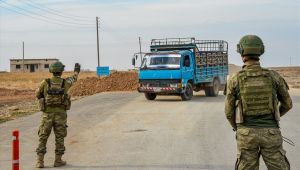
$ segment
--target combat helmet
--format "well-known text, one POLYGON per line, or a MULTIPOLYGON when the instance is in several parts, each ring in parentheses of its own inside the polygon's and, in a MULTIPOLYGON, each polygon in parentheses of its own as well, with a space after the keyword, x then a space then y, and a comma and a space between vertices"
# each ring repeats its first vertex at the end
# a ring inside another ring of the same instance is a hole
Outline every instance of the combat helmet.
POLYGON ((55 73, 62 72, 64 71, 65 64, 64 66, 60 61, 55 61, 57 62, 52 63, 49 68, 49 72, 51 73, 55 73))
POLYGON ((246 35, 242 37, 237 45, 237 52, 241 54, 243 56, 259 56, 263 54, 264 52, 264 47, 263 42, 260 37, 259 37, 255 35, 246 35))

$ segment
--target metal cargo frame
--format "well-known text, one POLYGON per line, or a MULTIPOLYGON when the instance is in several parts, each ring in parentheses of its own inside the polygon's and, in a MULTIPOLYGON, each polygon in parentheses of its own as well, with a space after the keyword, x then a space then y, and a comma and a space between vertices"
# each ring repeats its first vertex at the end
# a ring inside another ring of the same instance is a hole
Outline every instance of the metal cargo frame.
MULTIPOLYGON (((196 81, 199 82, 211 82, 213 78, 217 75, 223 79, 225 80, 225 78, 228 74, 228 44, 226 41, 222 40, 195 40, 195 43, 197 47, 198 51, 195 52, 196 65, 196 81)), ((226 82, 221 82, 224 83, 226 82)))

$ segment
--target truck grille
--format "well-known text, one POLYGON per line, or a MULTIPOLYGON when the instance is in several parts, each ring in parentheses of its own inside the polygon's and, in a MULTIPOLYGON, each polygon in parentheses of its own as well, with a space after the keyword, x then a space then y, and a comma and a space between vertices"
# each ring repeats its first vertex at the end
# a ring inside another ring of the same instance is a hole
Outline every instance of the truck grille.
POLYGON ((169 84, 176 83, 181 83, 181 80, 179 79, 174 79, 170 80, 139 80, 139 82, 142 86, 153 87, 168 87, 171 85, 169 84))

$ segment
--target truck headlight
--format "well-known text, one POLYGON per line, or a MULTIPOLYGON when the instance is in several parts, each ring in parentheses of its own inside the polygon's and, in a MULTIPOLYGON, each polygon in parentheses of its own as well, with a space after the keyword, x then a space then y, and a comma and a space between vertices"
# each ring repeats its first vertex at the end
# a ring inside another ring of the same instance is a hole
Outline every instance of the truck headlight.
POLYGON ((182 84, 180 83, 178 83, 177 86, 178 88, 182 88, 182 84))

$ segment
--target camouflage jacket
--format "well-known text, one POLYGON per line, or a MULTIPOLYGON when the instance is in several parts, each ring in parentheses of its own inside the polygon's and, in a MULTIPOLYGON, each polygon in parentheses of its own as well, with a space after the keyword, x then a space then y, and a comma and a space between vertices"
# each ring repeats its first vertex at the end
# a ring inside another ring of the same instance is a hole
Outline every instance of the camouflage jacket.
MULTIPOLYGON (((43 98, 47 95, 48 88, 48 84, 45 79, 41 83, 41 84, 37 90, 36 91, 36 96, 38 99, 43 98)), ((78 74, 76 71, 71 77, 65 78, 64 89, 67 94, 70 88, 73 84, 73 83, 77 81, 78 75, 78 74)), ((63 106, 45 106, 45 108, 44 112, 49 113, 65 113, 66 111, 65 107, 63 106)), ((51 83, 52 82, 61 82, 62 78, 58 76, 54 76, 50 78, 51 83)))
MULTIPOLYGON (((269 70, 272 78, 272 85, 274 89, 273 90, 276 94, 277 99, 280 103, 279 108, 280 116, 282 116, 289 111, 292 107, 292 101, 288 92, 289 87, 288 86, 284 79, 275 71, 271 70, 269 70)), ((235 104, 238 99, 237 89, 238 87, 238 76, 239 72, 232 75, 227 82, 226 92, 225 109, 225 113, 226 117, 233 128, 236 129, 237 125, 235 121, 235 116, 236 106, 235 104)), ((259 62, 246 62, 245 64, 244 62, 243 70, 245 70, 257 67, 257 68, 261 68, 259 62)))

